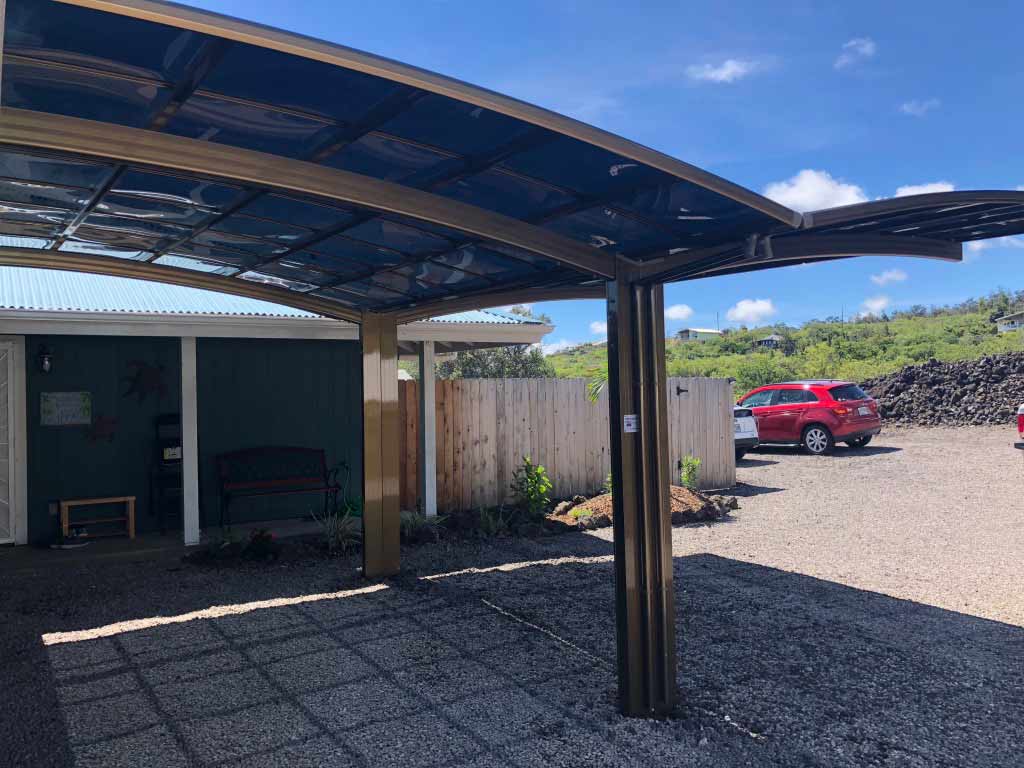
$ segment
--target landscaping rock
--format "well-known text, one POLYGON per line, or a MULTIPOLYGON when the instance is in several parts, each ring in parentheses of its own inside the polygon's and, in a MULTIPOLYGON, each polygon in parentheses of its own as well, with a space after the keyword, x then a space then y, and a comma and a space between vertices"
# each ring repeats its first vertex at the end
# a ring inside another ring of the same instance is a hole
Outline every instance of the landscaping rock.
POLYGON ((928 426, 957 426, 1006 424, 1012 421, 1017 408, 1024 400, 1024 351, 969 360, 944 363, 933 359, 924 364, 905 367, 893 373, 864 381, 861 386, 878 401, 883 419, 891 423, 928 426))

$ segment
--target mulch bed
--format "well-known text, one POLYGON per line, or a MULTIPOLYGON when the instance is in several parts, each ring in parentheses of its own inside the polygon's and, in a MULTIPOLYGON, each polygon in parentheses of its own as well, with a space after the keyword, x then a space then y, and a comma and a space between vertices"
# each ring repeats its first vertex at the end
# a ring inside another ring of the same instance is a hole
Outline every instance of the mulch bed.
MULTIPOLYGON (((738 503, 735 497, 708 495, 682 487, 672 486, 670 490, 672 522, 675 525, 722 520, 733 509, 738 509, 738 503)), ((613 508, 611 494, 604 494, 588 499, 579 498, 561 503, 546 517, 549 522, 570 528, 586 530, 610 526, 612 522, 613 508)))

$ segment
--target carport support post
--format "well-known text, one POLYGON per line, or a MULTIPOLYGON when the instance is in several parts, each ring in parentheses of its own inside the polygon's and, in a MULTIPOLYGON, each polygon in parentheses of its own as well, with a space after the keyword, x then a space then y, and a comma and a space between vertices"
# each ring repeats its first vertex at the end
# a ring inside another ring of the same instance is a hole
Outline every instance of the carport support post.
POLYGON ((197 342, 195 337, 181 337, 181 416, 182 438, 182 482, 183 534, 185 546, 199 545, 200 541, 199 508, 198 453, 197 342))
POLYGON ((363 419, 363 546, 364 577, 381 578, 398 573, 400 565, 399 540, 400 509, 399 504, 399 434, 397 344, 397 324, 394 316, 368 312, 363 314, 361 326, 363 419))
POLYGON ((422 507, 422 512, 426 517, 437 516, 436 482, 436 436, 435 383, 435 353, 433 341, 422 341, 419 348, 420 394, 419 466, 420 496, 422 507))
POLYGON ((634 283, 628 266, 620 263, 617 279, 607 283, 608 351, 608 378, 611 439, 618 673, 620 708, 626 716, 667 716, 677 702, 675 627, 669 496, 668 458, 663 286, 634 283))

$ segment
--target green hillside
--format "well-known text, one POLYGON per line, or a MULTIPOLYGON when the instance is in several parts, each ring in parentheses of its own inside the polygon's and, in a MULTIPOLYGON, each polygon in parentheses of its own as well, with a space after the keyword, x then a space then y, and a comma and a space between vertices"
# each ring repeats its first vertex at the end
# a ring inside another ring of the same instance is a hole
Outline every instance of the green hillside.
MULTIPOLYGON (((956 306, 935 308, 916 307, 893 315, 842 322, 837 318, 810 322, 798 328, 780 325, 726 331, 721 338, 698 342, 670 338, 667 342, 667 370, 669 375, 731 377, 737 379, 736 392, 775 381, 804 378, 831 378, 860 380, 934 358, 944 361, 976 358, 986 355, 1024 349, 1024 332, 998 334, 992 319, 1024 303, 1024 292, 1009 293, 1001 291, 981 299, 972 299, 956 306), (784 337, 778 350, 756 351, 755 341, 773 333, 784 337)), ((606 344, 587 344, 548 357, 559 377, 591 377, 606 369, 606 344)))

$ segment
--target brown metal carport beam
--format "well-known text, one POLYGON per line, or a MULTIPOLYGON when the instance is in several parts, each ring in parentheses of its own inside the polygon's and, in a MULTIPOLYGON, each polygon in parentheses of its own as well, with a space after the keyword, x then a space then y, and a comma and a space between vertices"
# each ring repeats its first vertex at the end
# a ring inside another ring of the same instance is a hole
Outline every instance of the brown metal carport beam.
POLYGON ((604 282, 595 285, 577 286, 568 286, 556 288, 534 287, 474 294, 443 301, 434 301, 394 312, 402 324, 470 309, 479 309, 531 302, 605 298, 606 293, 604 282))
POLYGON ((77 118, 5 107, 0 109, 0 145, 67 152, 99 159, 210 176, 240 184, 306 194, 429 222, 538 254, 591 275, 611 277, 614 269, 612 256, 589 246, 519 220, 406 186, 307 162, 211 142, 77 118))

